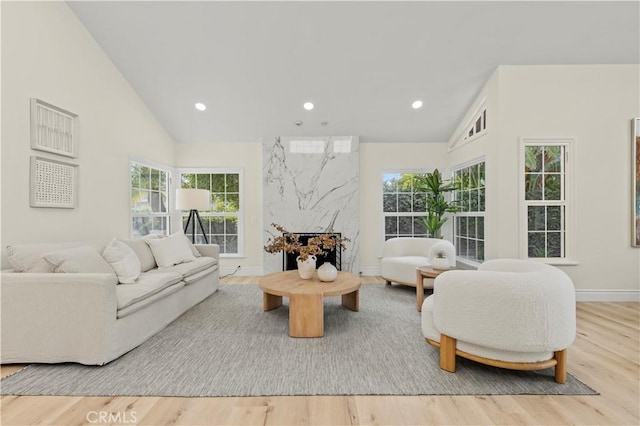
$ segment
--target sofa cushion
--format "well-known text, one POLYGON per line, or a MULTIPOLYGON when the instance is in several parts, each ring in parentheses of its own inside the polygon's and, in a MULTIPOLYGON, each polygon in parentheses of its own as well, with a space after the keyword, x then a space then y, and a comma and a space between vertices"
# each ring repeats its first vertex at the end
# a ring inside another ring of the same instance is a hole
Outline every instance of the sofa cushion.
POLYGON ((46 243, 32 243, 12 245, 7 245, 8 260, 13 269, 17 272, 54 272, 55 266, 43 259, 43 254, 70 248, 90 245, 100 252, 104 249, 104 243, 90 242, 84 242, 46 243))
POLYGON ((183 278, 184 283, 187 285, 191 284, 212 273, 216 271, 218 267, 215 265, 206 269, 188 276, 183 278))
POLYGON ((416 256, 399 256, 395 257, 386 257, 381 260, 381 276, 387 280, 415 286, 416 280, 416 270, 417 266, 430 265, 428 257, 416 256))
POLYGON ((180 274, 173 272, 161 272, 152 271, 141 274, 136 283, 129 285, 120 285, 116 287, 117 309, 119 310, 145 299, 157 293, 174 284, 178 283, 183 279, 180 274))
POLYGON ((43 254, 43 258, 54 267, 54 272, 59 273, 114 273, 113 268, 106 262, 95 248, 88 246, 82 246, 43 254))
POLYGON ((214 258, 203 256, 202 257, 195 259, 192 261, 183 263, 165 268, 159 268, 157 273, 162 273, 166 271, 169 271, 180 274, 183 279, 216 265, 217 265, 217 261, 214 258))
POLYGON ((141 263, 136 253, 128 245, 121 241, 114 238, 107 246, 103 252, 102 256, 109 264, 113 269, 118 277, 120 283, 125 284, 130 284, 135 283, 141 272, 141 263))
POLYGON ((175 233, 166 238, 154 239, 145 239, 144 241, 148 244, 152 251, 158 267, 163 268, 182 263, 192 261, 196 259, 193 254, 185 235, 182 233, 175 233))
POLYGON ((136 254, 140 260, 141 268, 141 272, 146 272, 153 269, 157 267, 156 261, 150 248, 148 244, 142 239, 138 239, 136 240, 123 240, 123 242, 129 246, 136 254))
POLYGON ((167 287, 160 291, 134 303, 130 304, 124 308, 118 309, 117 314, 117 318, 123 318, 140 310, 154 303, 159 300, 164 298, 180 290, 185 286, 184 282, 180 281, 167 287))

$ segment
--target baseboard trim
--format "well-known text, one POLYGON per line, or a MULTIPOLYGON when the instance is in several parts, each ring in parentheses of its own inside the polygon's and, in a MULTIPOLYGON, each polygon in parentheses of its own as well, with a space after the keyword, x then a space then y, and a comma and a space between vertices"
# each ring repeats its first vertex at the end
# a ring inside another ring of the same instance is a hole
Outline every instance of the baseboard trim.
MULTIPOLYGON (((238 276, 260 276, 264 275, 263 268, 255 267, 241 267, 238 272, 233 275, 238 276)), ((230 275, 233 274, 236 268, 234 267, 220 267, 220 276, 230 275)))
POLYGON ((360 275, 363 276, 380 276, 380 267, 364 267, 360 268, 360 275))
POLYGON ((576 290, 576 300, 579 302, 640 302, 640 290, 606 290, 600 289, 598 290, 576 290))

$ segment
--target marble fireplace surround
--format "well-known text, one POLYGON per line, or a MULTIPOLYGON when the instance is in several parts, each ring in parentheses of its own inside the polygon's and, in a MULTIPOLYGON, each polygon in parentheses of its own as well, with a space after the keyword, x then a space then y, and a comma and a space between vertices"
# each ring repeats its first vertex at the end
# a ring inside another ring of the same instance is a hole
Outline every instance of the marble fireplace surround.
MULTIPOLYGON (((264 226, 263 239, 264 244, 278 232, 270 225, 276 223, 293 233, 339 233, 350 240, 342 252, 342 270, 355 273, 359 273, 358 250, 359 228, 359 144, 357 136, 345 137, 277 137, 263 142, 263 222, 264 226)), ((282 270, 282 254, 271 254, 264 252, 264 274, 282 270)))

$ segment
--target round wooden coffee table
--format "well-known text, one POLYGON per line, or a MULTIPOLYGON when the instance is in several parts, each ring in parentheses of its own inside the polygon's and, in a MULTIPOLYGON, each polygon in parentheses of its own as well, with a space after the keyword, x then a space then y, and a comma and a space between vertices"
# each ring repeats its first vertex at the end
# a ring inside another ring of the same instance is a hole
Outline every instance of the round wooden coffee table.
POLYGON ((259 281, 259 285, 263 292, 263 310, 268 311, 282 306, 282 297, 289 297, 289 336, 294 337, 324 337, 324 314, 323 297, 342 295, 342 305, 349 310, 359 311, 359 289, 361 285, 361 281, 359 277, 351 273, 339 271, 335 282, 323 282, 318 279, 316 274, 312 279, 301 279, 297 270, 272 273, 262 277, 259 281))
POLYGON ((447 270, 434 269, 431 265, 426 265, 424 266, 420 266, 416 268, 416 290, 417 310, 421 313, 422 306, 424 299, 424 287, 423 278, 429 278, 433 279, 441 274, 449 270, 455 269, 457 268, 451 268, 447 270))

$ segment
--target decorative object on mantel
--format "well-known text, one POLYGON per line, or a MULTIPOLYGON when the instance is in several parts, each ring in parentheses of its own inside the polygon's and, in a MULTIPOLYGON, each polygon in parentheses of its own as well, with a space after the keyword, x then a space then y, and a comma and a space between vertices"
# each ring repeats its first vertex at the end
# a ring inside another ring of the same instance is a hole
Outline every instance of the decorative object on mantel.
POLYGON ((283 251, 287 253, 299 253, 297 261, 301 278, 308 279, 313 275, 308 276, 307 267, 300 269, 301 262, 305 262, 312 257, 313 265, 313 270, 315 270, 316 255, 323 255, 332 250, 345 249, 345 242, 350 240, 347 238, 341 238, 331 233, 325 233, 308 239, 306 244, 301 243, 299 239, 299 235, 288 231, 278 224, 273 223, 270 225, 282 234, 268 239, 267 244, 263 249, 269 253, 277 253, 283 251))
POLYGON ((336 267, 330 263, 326 262, 319 267, 317 271, 319 279, 324 282, 330 282, 335 281, 338 275, 338 271, 336 267))
POLYGON ((302 279, 308 279, 312 278, 314 273, 316 269, 316 263, 317 259, 315 255, 309 255, 306 260, 302 260, 300 255, 296 258, 297 263, 297 267, 299 274, 302 279))
POLYGON ((448 270, 450 267, 450 263, 444 250, 440 250, 435 253, 435 256, 432 261, 432 267, 437 270, 448 270))
POLYGON ((31 108, 31 148, 73 158, 78 157, 79 135, 79 120, 78 115, 33 97, 30 102, 31 108))
POLYGON ((197 231, 197 224, 199 224, 205 243, 209 244, 207 236, 207 232, 205 232, 198 210, 210 210, 210 191, 203 189, 180 188, 176 190, 176 209, 181 210, 189 210, 189 215, 184 228, 184 232, 186 236, 190 224, 192 224, 191 233, 191 240, 195 245, 195 235, 197 231))
POLYGON ((57 160, 42 157, 32 156, 30 162, 30 207, 37 207, 60 208, 77 208, 78 200, 78 165, 57 160))

